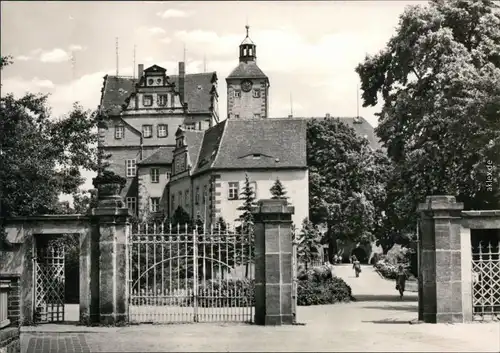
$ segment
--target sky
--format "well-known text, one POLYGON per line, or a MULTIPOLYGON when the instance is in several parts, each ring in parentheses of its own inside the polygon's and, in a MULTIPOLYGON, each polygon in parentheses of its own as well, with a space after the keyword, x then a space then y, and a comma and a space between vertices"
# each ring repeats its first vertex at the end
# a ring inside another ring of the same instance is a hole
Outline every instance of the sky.
POLYGON ((132 75, 137 64, 144 64, 145 68, 157 64, 167 69, 167 74, 177 74, 178 62, 183 60, 185 47, 186 73, 216 71, 218 76, 219 112, 223 119, 226 115, 226 77, 238 64, 238 47, 245 36, 245 24, 250 25, 250 36, 257 46, 257 64, 270 79, 270 117, 287 117, 293 110, 293 116, 320 117, 328 113, 332 116, 356 116, 358 112, 376 127, 377 121, 375 114, 381 107, 363 108, 358 97, 359 78, 354 69, 369 54, 375 54, 382 49, 395 31, 400 15, 407 5, 426 5, 426 1, 258 1, 205 1, 201 2, 103 1, 12 2, 2 1, 1 6, 1 54, 14 56, 14 63, 1 72, 2 93, 11 92, 18 96, 28 91, 50 93, 49 102, 56 117, 70 111, 73 102, 77 101, 90 110, 98 107, 104 75, 111 74, 132 75), (118 61, 116 41, 118 36, 118 61))

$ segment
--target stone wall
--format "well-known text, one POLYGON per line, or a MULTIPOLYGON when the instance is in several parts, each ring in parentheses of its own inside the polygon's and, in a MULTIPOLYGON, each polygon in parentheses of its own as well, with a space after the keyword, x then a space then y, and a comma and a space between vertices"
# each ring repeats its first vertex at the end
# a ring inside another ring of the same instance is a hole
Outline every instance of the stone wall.
POLYGON ((20 331, 19 327, 20 319, 19 277, 16 275, 9 275, 5 274, 0 276, 0 280, 2 287, 2 291, 7 291, 8 299, 8 320, 10 321, 7 326, 0 329, 0 351, 8 353, 16 353, 20 352, 20 331))

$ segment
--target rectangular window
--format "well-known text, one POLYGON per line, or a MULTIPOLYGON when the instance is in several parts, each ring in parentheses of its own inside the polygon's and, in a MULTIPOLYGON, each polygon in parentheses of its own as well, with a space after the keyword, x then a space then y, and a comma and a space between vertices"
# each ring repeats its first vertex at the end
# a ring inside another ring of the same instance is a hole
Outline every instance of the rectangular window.
POLYGON ((157 100, 158 106, 166 106, 167 102, 167 95, 158 95, 158 99, 157 100))
POLYGON ((200 130, 201 132, 202 128, 202 122, 198 122, 198 130, 200 130))
POLYGON ((237 90, 235 90, 234 93, 234 97, 236 98, 240 98, 241 96, 241 91, 237 90))
POLYGON ((151 168, 150 172, 151 182, 154 183, 159 183, 159 177, 160 173, 159 168, 151 168))
POLYGON ((150 200, 150 211, 153 212, 157 212, 159 211, 160 199, 159 197, 151 197, 150 200))
POLYGON ((254 180, 254 182, 250 182, 250 186, 253 191, 254 195, 253 194, 254 198, 257 198, 257 184, 254 180))
POLYGON ((195 124, 185 124, 186 131, 187 130, 195 130, 195 124))
POLYGON ((185 190, 185 201, 186 211, 189 207, 189 190, 185 190))
POLYGON ((135 177, 136 175, 136 160, 134 159, 128 159, 124 162, 126 162, 126 176, 129 177, 135 177))
POLYGON ((126 197, 126 204, 127 208, 133 213, 134 216, 136 213, 136 198, 134 197, 126 197))
POLYGON ((254 118, 256 119, 260 119, 261 117, 261 115, 259 114, 254 114, 254 118))
POLYGON ((153 102, 153 96, 151 95, 143 95, 143 105, 147 107, 150 106, 152 106, 153 102))
POLYGON ((254 89, 252 94, 254 98, 259 98, 260 96, 260 90, 258 89, 254 89))
POLYGON ((229 182, 228 185, 229 186, 228 193, 228 199, 231 200, 237 200, 239 197, 239 182, 229 182))
POLYGON ((167 181, 169 181, 171 177, 171 172, 166 172, 166 177, 167 181))
POLYGON ((239 114, 235 114, 234 117, 235 119, 239 119, 239 114))
POLYGON ((168 136, 168 125, 164 124, 159 124, 157 127, 157 135, 159 138, 163 138, 168 136))
POLYGON ((142 133, 144 138, 151 138, 152 136, 152 125, 143 125, 142 128, 142 133))
POLYGON ((204 205, 207 201, 207 195, 208 197, 207 191, 207 187, 205 184, 203 187, 203 203, 204 205))
POLYGON ((199 205, 200 193, 200 189, 198 185, 196 188, 195 200, 195 204, 198 205, 199 205))
POLYGON ((124 126, 118 125, 120 126, 115 126, 115 139, 122 139, 124 136, 124 126))

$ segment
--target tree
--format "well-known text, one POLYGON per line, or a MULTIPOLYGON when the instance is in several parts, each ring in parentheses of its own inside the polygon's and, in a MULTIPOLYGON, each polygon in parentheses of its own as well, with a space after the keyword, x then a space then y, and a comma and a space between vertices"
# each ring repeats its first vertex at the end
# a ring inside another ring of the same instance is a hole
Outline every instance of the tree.
POLYGON ((286 196, 287 193, 284 186, 279 179, 278 177, 275 182, 271 188, 270 191, 272 195, 271 199, 288 199, 288 196, 286 196))
POLYGON ((245 276, 248 277, 249 271, 249 264, 253 263, 254 249, 254 220, 252 212, 255 202, 255 194, 250 182, 248 174, 245 172, 245 181, 243 189, 240 194, 240 196, 243 200, 243 205, 242 205, 236 209, 243 212, 237 220, 241 222, 241 225, 236 228, 237 244, 236 254, 237 258, 240 262, 245 264, 245 276))
POLYGON ((368 242, 373 240, 375 225, 381 222, 382 210, 378 208, 383 204, 385 190, 384 183, 384 176, 389 163, 382 151, 372 151, 365 139, 357 135, 353 128, 336 119, 314 119, 308 122, 307 137, 307 161, 309 168, 309 184, 310 220, 316 225, 325 224, 327 228, 325 241, 329 244, 328 251, 329 261, 333 264, 333 258, 337 251, 337 240, 349 239, 354 242, 368 242))
MULTIPOLYGON (((99 116, 96 112, 85 110, 75 102, 72 112, 60 118, 52 116, 47 100, 48 96, 29 93, 17 99, 11 94, 0 97, 0 219, 11 216, 24 216, 61 211, 58 199, 61 193, 71 194, 77 192, 83 181, 80 169, 97 170, 97 127, 99 116)), ((3 69, 12 63, 10 57, 1 57, 0 67, 3 69)))
POLYGON ((189 225, 188 226, 192 224, 192 221, 190 215, 184 210, 182 206, 178 206, 174 212, 174 213, 171 220, 172 227, 178 227, 176 226, 183 227, 187 225, 189 225))
POLYGON ((464 203, 466 209, 494 209, 500 207, 498 162, 500 154, 500 54, 500 16, 499 7, 489 0, 458 0, 442 1, 430 1, 429 6, 410 6, 402 13, 396 32, 378 54, 369 56, 355 69, 361 80, 363 106, 375 106, 382 98, 382 106, 376 131, 395 167, 389 182, 388 203, 393 205, 387 215, 394 231, 400 235, 414 233, 417 216, 416 210, 418 203, 424 202, 426 196, 439 194, 455 195, 458 201, 464 203))
POLYGON ((302 228, 296 240, 297 248, 297 257, 300 262, 304 263, 307 272, 308 265, 320 257, 321 240, 320 233, 308 218, 305 218, 302 223, 302 228))

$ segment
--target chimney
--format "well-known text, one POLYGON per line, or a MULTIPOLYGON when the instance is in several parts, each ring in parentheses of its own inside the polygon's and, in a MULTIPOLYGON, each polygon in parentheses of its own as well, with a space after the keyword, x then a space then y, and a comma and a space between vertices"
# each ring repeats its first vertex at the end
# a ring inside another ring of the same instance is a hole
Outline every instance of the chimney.
POLYGON ((330 114, 331 113, 326 113, 326 116, 324 117, 329 118, 331 117, 330 114))
POLYGON ((144 68, 144 64, 138 64, 138 78, 140 79, 143 75, 144 68))
POLYGON ((180 96, 180 100, 184 103, 185 87, 185 63, 183 62, 179 62, 179 88, 178 86, 180 96))

